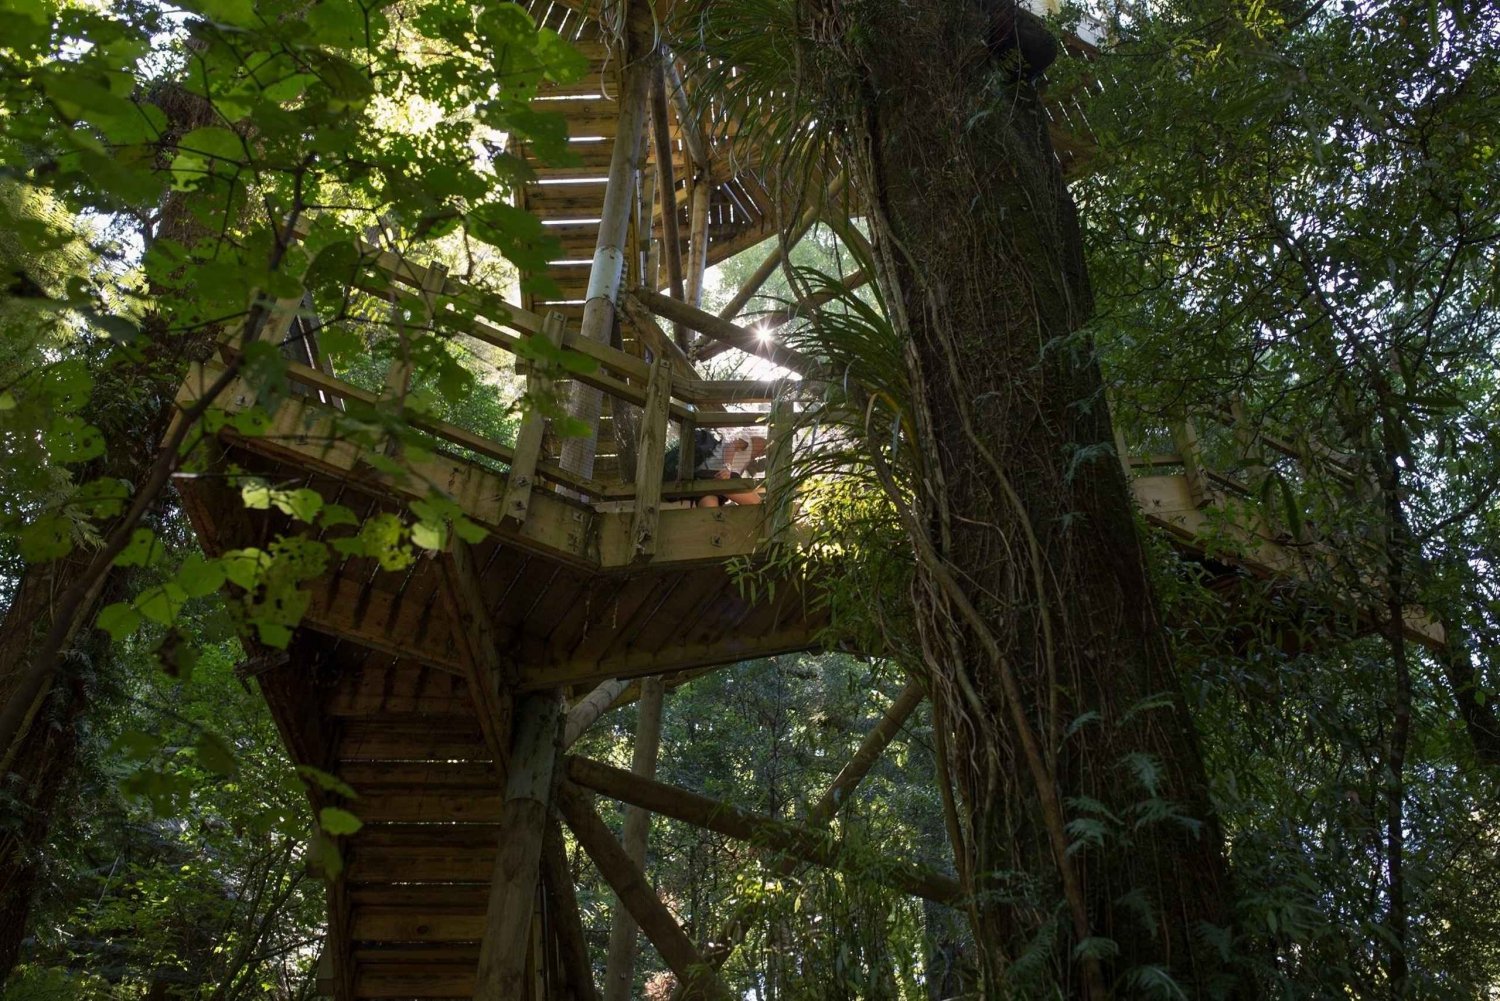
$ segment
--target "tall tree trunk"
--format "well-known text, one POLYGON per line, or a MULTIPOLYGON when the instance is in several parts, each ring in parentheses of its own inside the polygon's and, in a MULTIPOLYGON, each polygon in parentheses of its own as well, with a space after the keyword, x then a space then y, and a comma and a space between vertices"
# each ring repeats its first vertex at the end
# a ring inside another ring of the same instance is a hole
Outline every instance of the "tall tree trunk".
POLYGON ((911 497, 903 515, 918 555, 918 627, 944 716, 954 728, 951 768, 963 801, 988 993, 1102 998, 1168 973, 1191 998, 1229 987, 1225 962, 1204 929, 1229 929, 1228 882, 1220 835, 1211 817, 1198 743, 1181 697, 1111 433, 1092 342, 1077 333, 1093 310, 1076 215, 1053 153, 1039 96, 1008 57, 994 1, 910 0, 900 4, 809 0, 805 23, 824 53, 817 72, 839 73, 847 158, 871 218, 883 290, 896 327, 908 337, 914 448, 923 465, 906 491, 886 472, 892 491, 911 497), (1021 978, 1040 967, 1044 983, 1021 978))

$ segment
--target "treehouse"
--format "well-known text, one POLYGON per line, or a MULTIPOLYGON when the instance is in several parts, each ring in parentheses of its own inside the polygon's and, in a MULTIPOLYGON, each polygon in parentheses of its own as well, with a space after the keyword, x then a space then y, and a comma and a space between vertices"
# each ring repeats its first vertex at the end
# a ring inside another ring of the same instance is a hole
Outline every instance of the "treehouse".
MULTIPOLYGON (((560 756, 594 718, 637 697, 644 678, 669 686, 743 660, 817 648, 826 619, 814 584, 749 587, 735 571, 800 538, 791 472, 823 374, 815 360, 767 340, 735 318, 781 261, 774 252, 717 316, 700 308, 705 270, 786 228, 775 183, 738 144, 733 122, 699 117, 677 61, 625 60, 595 17, 597 4, 527 3, 536 20, 572 39, 592 61, 589 74, 540 98, 568 117, 576 163, 561 168, 527 155, 536 173, 520 200, 558 239, 562 254, 517 303, 372 243, 363 244, 354 286, 418 296, 425 315, 409 319, 516 362, 526 374, 528 399, 553 399, 563 378, 568 417, 586 433, 560 437, 549 430, 563 415, 529 408, 512 443, 406 403, 411 372, 397 361, 375 388, 334 374, 318 353, 316 319, 295 295, 271 309, 270 335, 301 352, 288 363, 293 395, 259 402, 249 382, 233 377, 234 354, 195 367, 178 400, 187 411, 225 381, 211 404, 231 417, 262 407, 268 425, 245 435, 231 418, 214 437, 208 469, 179 480, 180 495, 206 550, 215 553, 259 545, 298 527, 277 507, 246 509, 237 482, 250 475, 285 489, 311 489, 365 523, 441 494, 477 529, 395 570, 353 554, 304 584, 308 606, 286 651, 255 649, 244 669, 266 696, 290 755, 358 791, 349 802, 337 786, 312 792, 316 806, 345 805, 364 825, 338 839, 340 864, 328 867, 328 926, 320 984, 334 998, 587 999, 597 997, 561 838, 546 801, 554 765, 563 778, 553 806, 678 978, 706 996, 727 997, 713 975, 718 956, 702 956, 594 810, 592 792, 772 848, 784 859, 838 867, 844 860, 819 833, 922 699, 919 687, 906 690, 800 828, 584 759, 560 756), (730 480, 693 480, 695 430, 766 436, 765 462, 730 480), (350 439, 342 421, 354 407, 400 409, 421 440, 350 439), (702 363, 729 350, 755 355, 772 378, 707 379, 702 363), (696 498, 758 492, 765 504, 697 505, 696 498), (548 364, 564 352, 588 364, 548 364)), ((1307 447, 1247 427, 1230 410, 1163 430, 1171 449, 1142 455, 1116 443, 1144 519, 1226 590, 1255 577, 1301 587, 1327 558, 1315 544, 1268 525, 1253 502, 1256 469, 1311 460, 1307 447), (1225 453, 1244 460, 1226 471, 1212 461, 1225 453)), ((959 894, 952 878, 894 861, 882 876, 908 893, 951 904, 959 894)), ((853 211, 834 198, 795 221, 793 237, 834 213, 853 211)), ((1407 627, 1422 642, 1441 642, 1439 629, 1415 612, 1407 627)))

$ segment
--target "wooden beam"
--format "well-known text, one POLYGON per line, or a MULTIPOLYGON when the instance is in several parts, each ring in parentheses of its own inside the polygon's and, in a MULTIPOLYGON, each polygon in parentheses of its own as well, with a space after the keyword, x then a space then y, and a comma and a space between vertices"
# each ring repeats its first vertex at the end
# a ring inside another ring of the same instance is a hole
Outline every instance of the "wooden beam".
POLYGON ((543 847, 542 870, 545 891, 548 895, 554 933, 557 937, 567 981, 574 994, 573 1001, 600 1001, 592 974, 592 966, 574 885, 567 861, 565 845, 559 824, 553 819, 548 824, 543 847))
POLYGON ((691 183, 689 257, 685 265, 685 294, 683 301, 695 307, 701 305, 704 277, 707 266, 709 235, 709 214, 714 184, 710 171, 701 168, 691 183))
POLYGON ((661 295, 648 289, 637 289, 632 294, 652 312, 671 321, 683 323, 687 327, 715 340, 723 341, 747 353, 756 355, 808 378, 821 377, 821 368, 816 361, 791 349, 763 340, 755 332, 697 308, 661 295))
POLYGON ((647 391, 646 405, 642 411, 637 444, 637 467, 635 475, 635 505, 632 518, 631 535, 635 559, 649 559, 657 550, 657 536, 663 485, 664 454, 670 404, 672 367, 670 358, 662 353, 653 365, 647 391))
POLYGON ((570 748, 606 710, 612 707, 631 682, 626 679, 610 679, 602 682, 569 710, 565 720, 562 743, 563 750, 570 748))
MULTIPOLYGON (((624 87, 621 92, 615 139, 580 331, 581 339, 607 345, 610 339, 623 270, 631 208, 641 165, 640 142, 654 60, 642 58, 641 31, 630 31, 622 57, 626 60, 624 87)), ((592 478, 602 394, 599 389, 575 380, 568 410, 570 416, 590 426, 588 434, 564 439, 560 466, 586 478, 592 478)))
MULTIPOLYGON (((617 907, 612 914, 611 931, 608 947, 603 1001, 629 1001, 635 963, 637 924, 626 909, 617 907)), ((664 681, 659 676, 644 680, 639 704, 631 773, 646 779, 654 779, 659 751, 664 697, 664 681)), ((637 868, 644 870, 651 817, 649 812, 639 807, 627 806, 621 840, 627 856, 637 868)))
POLYGON ((469 545, 454 534, 447 551, 439 560, 445 583, 443 591, 459 627, 456 631, 466 649, 465 678, 481 728, 501 776, 506 775, 510 745, 515 669, 504 659, 483 595, 479 572, 469 545))
POLYGON ((865 860, 844 859, 838 846, 827 834, 766 817, 683 789, 635 776, 629 772, 577 756, 566 757, 566 774, 571 782, 656 813, 783 853, 810 863, 877 880, 911 895, 950 905, 960 900, 962 891, 957 881, 926 868, 888 861, 873 867, 865 860))
MULTIPOLYGON (((531 407, 525 415, 518 435, 501 505, 502 516, 507 525, 519 525, 526 520, 544 438, 547 419, 538 407, 542 400, 551 403, 554 381, 536 366, 528 371, 526 394, 531 407)), ((547 314, 540 337, 552 348, 560 348, 564 337, 565 320, 559 312, 552 311, 547 314)))
MULTIPOLYGON (((778 239, 776 248, 757 267, 718 315, 723 320, 734 320, 744 307, 760 290, 765 283, 782 263, 787 260, 790 252, 801 240, 817 221, 825 210, 825 203, 808 206, 792 227, 778 239)), ((824 202, 834 199, 841 193, 846 183, 847 175, 841 173, 828 188, 824 202)))
POLYGON ((758 636, 728 637, 716 641, 668 646, 658 651, 634 651, 625 649, 593 659, 581 659, 531 667, 522 666, 520 686, 523 690, 561 685, 594 683, 610 678, 630 678, 721 665, 810 649, 816 646, 819 628, 799 620, 796 624, 758 636))
POLYGON ((863 780, 908 719, 925 698, 925 690, 914 680, 908 682, 878 723, 867 735, 848 763, 844 766, 818 801, 809 811, 806 822, 809 827, 820 828, 828 824, 863 780))
POLYGON ((530 695, 517 707, 515 733, 505 797, 501 812, 500 839, 490 888, 480 952, 474 1001, 512 1001, 525 995, 527 948, 549 808, 561 714, 561 694, 553 690, 530 695))
MULTIPOLYGON (((678 300, 685 300, 684 274, 675 197, 676 184, 674 160, 669 127, 665 64, 669 57, 664 47, 659 46, 657 61, 652 79, 651 109, 657 168, 658 194, 662 220, 662 242, 665 256, 670 294, 678 300)), ((676 343, 685 348, 687 344, 685 330, 679 326, 674 333, 676 343)), ((642 284, 654 284, 657 279, 651 275, 651 280, 642 284)))
POLYGON ((557 798, 558 808, 580 844, 677 978, 685 985, 684 998, 731 1001, 733 996, 710 968, 676 920, 654 891, 640 867, 634 864, 595 811, 584 792, 571 783, 563 782, 559 787, 557 798))

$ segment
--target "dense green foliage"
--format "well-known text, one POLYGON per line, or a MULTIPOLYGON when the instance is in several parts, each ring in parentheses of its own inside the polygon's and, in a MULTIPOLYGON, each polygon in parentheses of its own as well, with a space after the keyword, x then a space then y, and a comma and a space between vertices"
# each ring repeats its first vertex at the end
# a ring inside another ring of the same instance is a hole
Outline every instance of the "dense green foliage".
MULTIPOLYGON (((298 586, 339 556, 362 552, 396 568, 469 526, 437 486, 403 518, 363 525, 330 497, 245 477, 245 504, 283 509, 309 531, 215 559, 204 557, 153 462, 177 384, 226 337, 262 404, 232 418, 249 435, 290 390, 272 303, 308 288, 333 370, 373 390, 398 357, 415 365, 410 394, 341 414, 338 435, 371 446, 399 439, 409 460, 433 446, 405 418, 426 411, 503 441, 514 433, 515 395, 490 360, 405 291, 350 289, 355 237, 380 227, 382 243, 499 286, 549 257, 541 225, 506 201, 525 174, 509 136, 556 154, 562 122, 528 102, 539 79, 578 73, 579 57, 509 3, 200 0, 183 6, 0 0, 0 607, 17 608, 26 582, 66 597, 77 580, 109 581, 102 594, 55 607, 74 619, 33 700, 37 732, 69 735, 67 754, 37 760, 21 742, 0 749, 0 862, 41 871, 21 961, 6 998, 310 998, 323 918, 319 866, 339 864, 316 828, 358 821, 310 814, 304 784, 328 779, 290 769, 260 698, 235 672, 250 650, 285 645, 307 601, 298 586)), ((1244 500, 1292 540, 1331 547, 1325 582, 1291 591, 1247 578, 1225 595, 1163 544, 1153 559, 1235 871, 1237 934, 1225 943, 1262 996, 1481 998, 1500 985, 1500 825, 1497 803, 1500 606, 1496 351, 1500 280, 1500 24, 1490 6, 1454 1, 1305 7, 1191 3, 1118 11, 1119 49, 1054 72, 1058 94, 1079 74, 1104 86, 1078 89, 1096 147, 1074 186, 1086 216, 1102 350, 1117 419, 1133 449, 1170 452, 1168 424, 1235 404, 1242 422, 1290 441, 1301 456, 1244 454, 1229 428, 1205 431, 1204 449, 1251 486, 1244 500), (1448 630, 1446 652, 1403 640, 1391 609, 1420 607, 1448 630)), ((837 570, 837 638, 892 657, 874 665, 839 656, 758 662, 696 680, 669 695, 661 779, 792 818, 816 798, 900 685, 911 569, 890 511, 861 479, 822 485, 821 570, 837 570)), ((756 917, 725 975, 755 998, 937 998, 938 982, 973 984, 964 922, 857 878, 756 866, 747 847, 675 822, 656 822, 649 867, 659 889, 700 945, 715 941, 736 912, 756 917)), ((934 721, 918 714, 836 825, 852 849, 952 865, 934 721)), ((883 359, 854 338, 880 320, 868 289, 793 333, 862 379, 883 359)), ((794 254, 803 295, 853 271, 842 244, 822 233, 794 254)), ((579 864, 586 927, 601 957, 613 897, 579 864)), ((622 712, 588 735, 582 753, 623 764, 632 729, 622 712)), ((199 469, 210 410, 160 468, 199 469)), ((667 997, 670 979, 647 948, 636 974, 644 997, 667 997)), ((1130 837, 1119 816, 1074 819, 1078 840, 1130 837)), ((27 652, 43 648, 50 621, 5 622, 27 652)), ((0 698, 26 690, 26 657, 0 664, 0 698)), ((820 475, 853 461, 838 434, 820 475)), ((759 262, 763 248, 724 268, 727 285, 759 262)), ((775 17, 786 4, 744 4, 745 18, 775 17)), ((764 305, 795 297, 778 274, 764 305)), ((1172 996, 1173 984, 1138 984, 1140 995, 1172 996)))

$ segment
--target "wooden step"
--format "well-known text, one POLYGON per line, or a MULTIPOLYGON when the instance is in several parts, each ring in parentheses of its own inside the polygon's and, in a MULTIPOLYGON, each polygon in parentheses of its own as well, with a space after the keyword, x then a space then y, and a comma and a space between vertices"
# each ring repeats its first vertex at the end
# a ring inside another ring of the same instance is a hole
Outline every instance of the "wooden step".
POLYGON ((491 757, 474 717, 470 716, 434 716, 421 721, 390 721, 377 718, 349 720, 345 723, 338 744, 338 757, 341 762, 378 760, 383 761, 428 761, 434 759, 488 761, 491 757))
POLYGON ((390 662, 385 658, 373 659, 357 671, 348 671, 340 676, 325 705, 328 715, 336 717, 353 717, 402 714, 415 715, 462 716, 473 713, 473 701, 465 680, 451 673, 428 669, 403 661, 390 662))
MULTIPOLYGON (((473 883, 486 884, 491 880, 496 852, 497 830, 479 828, 488 834, 486 843, 477 847, 459 847, 436 845, 393 848, 383 847, 365 847, 360 844, 366 831, 361 831, 350 848, 345 877, 351 883, 393 883, 400 882, 473 883)), ((376 833, 380 828, 370 828, 369 833, 376 833)))
POLYGON ((485 916, 482 903, 478 908, 456 909, 451 908, 435 909, 417 907, 363 906, 353 908, 350 931, 352 941, 370 941, 400 943, 435 942, 477 942, 482 937, 485 916))
POLYGON ((361 999, 452 999, 473 997, 477 970, 477 956, 474 963, 438 963, 416 964, 409 961, 394 963, 361 963, 356 965, 354 980, 354 997, 361 999))

